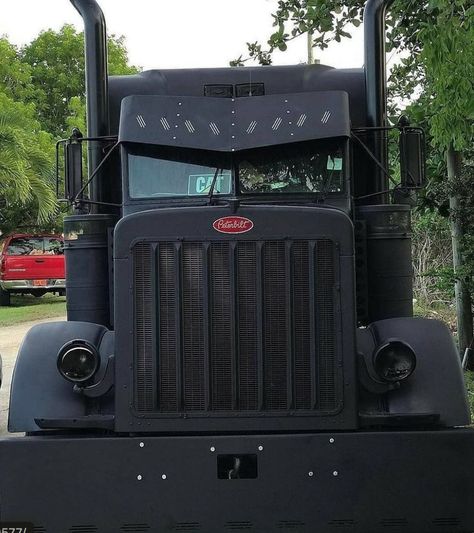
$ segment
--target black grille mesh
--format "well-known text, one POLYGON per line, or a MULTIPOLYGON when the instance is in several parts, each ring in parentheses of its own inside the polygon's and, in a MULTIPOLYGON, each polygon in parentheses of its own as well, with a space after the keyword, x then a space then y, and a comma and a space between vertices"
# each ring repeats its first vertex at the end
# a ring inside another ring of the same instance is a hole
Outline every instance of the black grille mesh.
POLYGON ((135 258, 134 263, 135 293, 136 359, 136 408, 140 411, 152 411, 155 407, 155 393, 153 384, 154 368, 153 353, 151 353, 153 345, 153 329, 152 318, 153 293, 151 289, 152 276, 151 259, 151 247, 146 244, 137 244, 134 249, 135 258))
POLYGON ((140 412, 158 412, 289 411, 333 411, 337 406, 338 397, 336 387, 335 244, 328 240, 310 241, 216 242, 210 243, 184 242, 141 243, 134 246, 134 277, 136 344, 135 409, 140 412))
POLYGON ((269 409, 287 409, 287 358, 287 337, 288 333, 286 325, 286 284, 288 280, 288 274, 285 267, 285 242, 266 242, 263 249, 263 309, 264 319, 263 323, 264 341, 264 376, 265 406, 269 409))
POLYGON ((158 286, 159 288, 160 312, 158 316, 160 334, 158 338, 159 346, 159 399, 160 409, 164 411, 174 411, 178 408, 176 391, 177 365, 176 355, 178 348, 176 336, 178 304, 177 306, 176 276, 180 274, 175 267, 175 245, 167 243, 159 246, 158 286))

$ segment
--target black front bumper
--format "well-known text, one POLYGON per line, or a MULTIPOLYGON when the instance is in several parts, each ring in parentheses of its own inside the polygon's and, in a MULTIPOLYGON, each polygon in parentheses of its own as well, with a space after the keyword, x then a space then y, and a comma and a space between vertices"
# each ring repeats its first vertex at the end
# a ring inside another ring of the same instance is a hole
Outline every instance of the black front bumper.
POLYGON ((200 531, 207 533, 245 530, 259 532, 286 531, 315 533, 346 531, 357 532, 387 531, 394 532, 474 532, 474 430, 462 429, 436 432, 388 432, 250 436, 140 437, 67 438, 59 437, 26 437, 0 440, 0 521, 29 521, 35 525, 35 531, 51 533, 78 532, 200 531), (255 479, 218 479, 218 463, 222 464, 222 455, 256 456, 255 479))

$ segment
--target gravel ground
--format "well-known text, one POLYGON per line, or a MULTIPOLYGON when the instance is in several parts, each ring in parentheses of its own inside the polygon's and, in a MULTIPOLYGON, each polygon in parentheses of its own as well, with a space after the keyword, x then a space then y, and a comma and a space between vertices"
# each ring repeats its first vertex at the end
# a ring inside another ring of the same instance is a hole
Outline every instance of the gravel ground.
POLYGON ((0 353, 3 363, 3 383, 0 389, 0 435, 4 435, 7 431, 8 406, 11 380, 13 370, 18 350, 22 340, 28 330, 34 325, 51 321, 65 320, 64 316, 58 318, 41 320, 32 322, 26 322, 19 324, 0 328, 0 353))

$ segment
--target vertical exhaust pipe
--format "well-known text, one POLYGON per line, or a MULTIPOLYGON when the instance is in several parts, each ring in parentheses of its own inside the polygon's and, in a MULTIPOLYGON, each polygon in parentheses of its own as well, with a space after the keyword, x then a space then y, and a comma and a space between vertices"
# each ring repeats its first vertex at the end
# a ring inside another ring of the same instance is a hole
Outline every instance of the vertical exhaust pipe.
MULTIPOLYGON (((385 24, 386 11, 392 4, 394 0, 368 0, 364 12, 364 45, 365 67, 366 100, 368 127, 381 127, 387 125, 387 77, 386 73, 385 24)), ((385 167, 388 160, 388 143, 386 133, 374 134, 374 153, 385 167)), ((375 174, 373 183, 370 187, 370 193, 386 191, 389 185, 387 177, 379 168, 374 167, 375 174)), ((376 198, 381 203, 387 203, 388 195, 382 194, 376 198)))
MULTIPOLYGON (((105 18, 101 9, 95 0, 70 0, 72 4, 80 14, 84 22, 85 48, 86 94, 87 110, 87 134, 90 138, 109 135, 107 53, 107 39, 105 18)), ((90 200, 94 202, 107 201, 107 189, 103 173, 99 172, 97 176, 92 180, 89 190, 90 200)), ((88 146, 88 168, 89 176, 102 160, 102 151, 100 143, 92 141, 88 146)), ((101 206, 92 204, 91 213, 101 213, 101 206)))

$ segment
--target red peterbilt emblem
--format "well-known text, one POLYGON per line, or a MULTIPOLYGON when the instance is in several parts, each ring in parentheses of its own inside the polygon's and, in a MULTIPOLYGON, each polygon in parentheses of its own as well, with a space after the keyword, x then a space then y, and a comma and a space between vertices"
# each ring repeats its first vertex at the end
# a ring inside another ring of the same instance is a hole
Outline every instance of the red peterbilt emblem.
POLYGON ((227 216, 217 219, 213 224, 213 228, 217 231, 223 233, 238 234, 247 232, 251 230, 254 226, 253 222, 249 219, 244 217, 236 216, 227 216))

